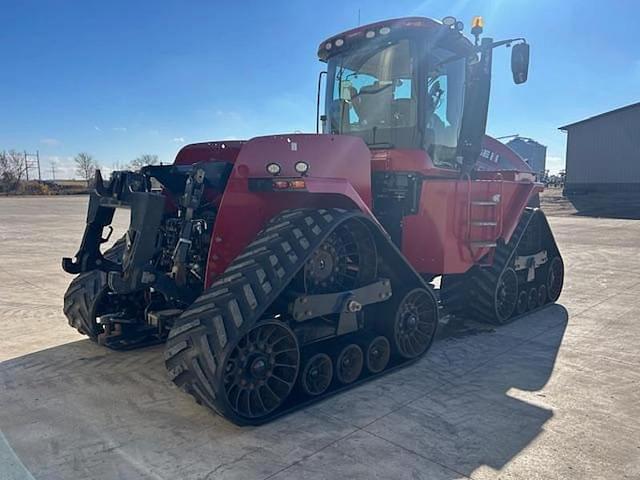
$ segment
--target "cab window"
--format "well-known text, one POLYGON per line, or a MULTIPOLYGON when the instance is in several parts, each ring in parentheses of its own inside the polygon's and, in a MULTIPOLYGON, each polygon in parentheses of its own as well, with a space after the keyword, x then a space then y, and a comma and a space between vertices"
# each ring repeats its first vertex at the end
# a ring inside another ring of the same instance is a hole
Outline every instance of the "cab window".
POLYGON ((426 100, 427 104, 425 110, 426 115, 427 143, 426 148, 435 165, 443 167, 456 168, 457 145, 462 121, 464 92, 465 60, 461 59, 447 63, 446 58, 451 57, 451 52, 434 49, 432 67, 428 73, 426 81, 426 100))

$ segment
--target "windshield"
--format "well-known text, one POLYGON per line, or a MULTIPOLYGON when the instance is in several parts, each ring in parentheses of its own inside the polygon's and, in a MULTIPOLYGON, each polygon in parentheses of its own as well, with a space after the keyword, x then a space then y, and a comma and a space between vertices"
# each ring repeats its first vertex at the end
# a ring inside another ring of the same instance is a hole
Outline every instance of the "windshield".
POLYGON ((414 70, 414 63, 409 40, 405 39, 368 48, 349 51, 329 60, 329 82, 330 93, 327 99, 327 113, 330 133, 355 134, 362 137, 370 145, 380 143, 395 143, 397 131, 405 128, 415 127, 417 120, 417 99, 414 70), (391 130, 396 130, 392 135, 391 130))
POLYGON ((457 147, 463 112, 466 62, 464 58, 452 59, 453 51, 433 45, 415 43, 409 38, 375 42, 366 47, 356 48, 330 58, 328 68, 328 89, 326 101, 327 122, 326 131, 333 134, 347 134, 361 137, 371 148, 420 148, 426 150, 435 164, 442 167, 457 168, 457 147))

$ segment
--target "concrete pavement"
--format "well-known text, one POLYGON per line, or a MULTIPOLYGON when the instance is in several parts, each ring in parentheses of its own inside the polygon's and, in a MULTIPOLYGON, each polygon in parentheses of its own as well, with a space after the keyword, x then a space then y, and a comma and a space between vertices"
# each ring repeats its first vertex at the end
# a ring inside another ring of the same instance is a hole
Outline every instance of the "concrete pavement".
MULTIPOLYGON (((24 478, 9 447, 28 471, 37 479, 150 479, 317 479, 352 478, 372 479, 543 478, 640 478, 640 222, 567 216, 549 218, 567 266, 566 286, 559 303, 497 330, 472 322, 451 326, 423 360, 408 368, 259 428, 237 428, 198 405, 167 381, 160 346, 129 352, 111 352, 88 341, 68 327, 62 312, 62 296, 70 278, 60 269, 60 257, 75 253, 84 224, 86 197, 34 197, 0 199, 0 430, 6 439, 4 448, 0 442, 0 478, 24 478)), ((123 229, 128 219, 120 217, 116 224, 123 229)))

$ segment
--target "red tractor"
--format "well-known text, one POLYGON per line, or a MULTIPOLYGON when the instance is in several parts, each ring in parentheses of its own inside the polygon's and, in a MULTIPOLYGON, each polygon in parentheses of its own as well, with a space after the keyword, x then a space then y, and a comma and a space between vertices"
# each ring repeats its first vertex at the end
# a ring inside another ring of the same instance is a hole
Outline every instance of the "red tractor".
POLYGON ((511 66, 515 83, 524 83, 528 75, 529 45, 522 39, 504 40, 480 39, 482 19, 474 18, 475 43, 462 36, 462 23, 449 16, 441 22, 425 18, 401 18, 363 26, 329 38, 320 45, 318 55, 326 65, 325 114, 317 117, 325 133, 277 135, 242 141, 220 141, 188 145, 179 152, 173 165, 147 166, 138 171, 117 171, 105 183, 97 171, 83 240, 75 259, 63 258, 63 270, 77 275, 65 295, 64 311, 71 325, 93 340, 117 350, 166 341, 165 360, 171 380, 199 401, 237 424, 257 424, 415 361, 427 352, 434 339, 441 311, 501 325, 559 298, 563 282, 563 262, 543 212, 527 206, 542 188, 525 162, 498 141, 485 136, 493 49, 502 45, 512 46, 511 66), (116 208, 131 209, 129 230, 110 250, 100 253, 116 208), (439 291, 430 283, 440 276, 439 291))

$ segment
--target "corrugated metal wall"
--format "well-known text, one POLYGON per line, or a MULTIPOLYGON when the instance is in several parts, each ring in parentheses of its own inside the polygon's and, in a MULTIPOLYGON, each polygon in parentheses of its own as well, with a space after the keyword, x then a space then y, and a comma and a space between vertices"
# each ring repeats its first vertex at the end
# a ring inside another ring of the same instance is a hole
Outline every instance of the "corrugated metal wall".
POLYGON ((575 124, 567 127, 566 184, 623 184, 640 183, 640 104, 635 107, 619 111, 584 122, 575 124))

